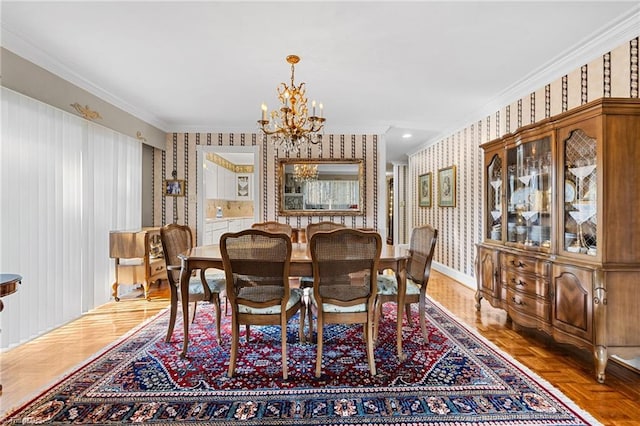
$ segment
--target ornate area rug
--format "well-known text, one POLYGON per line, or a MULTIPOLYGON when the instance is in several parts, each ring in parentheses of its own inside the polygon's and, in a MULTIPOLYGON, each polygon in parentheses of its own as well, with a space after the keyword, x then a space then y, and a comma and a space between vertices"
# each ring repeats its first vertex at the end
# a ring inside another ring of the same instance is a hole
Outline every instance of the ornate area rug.
POLYGON ((375 377, 369 375, 361 326, 327 326, 322 378, 314 378, 316 344, 300 344, 297 339, 298 318, 292 319, 288 328, 288 352, 289 380, 282 381, 279 326, 251 327, 251 342, 241 341, 235 378, 226 377, 229 352, 229 317, 223 317, 224 338, 221 347, 216 343, 213 310, 210 305, 199 305, 195 322, 190 329, 189 359, 180 359, 182 336, 179 320, 171 343, 164 343, 169 311, 164 311, 79 367, 28 403, 9 412, 0 420, 1 424, 144 424, 223 425, 241 423, 249 425, 378 425, 590 425, 599 423, 552 387, 456 319, 431 299, 427 306, 430 342, 425 343, 419 330, 417 310, 413 312, 415 328, 404 324, 403 338, 407 360, 399 364, 395 351, 395 304, 385 307, 375 355, 378 373, 375 377))

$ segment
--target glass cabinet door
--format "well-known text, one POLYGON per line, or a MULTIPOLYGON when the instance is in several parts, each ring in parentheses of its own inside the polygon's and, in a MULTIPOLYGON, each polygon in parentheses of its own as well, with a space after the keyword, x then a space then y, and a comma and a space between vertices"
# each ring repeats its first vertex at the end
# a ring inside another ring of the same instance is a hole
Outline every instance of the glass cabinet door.
POLYGON ((519 144, 515 147, 507 150, 507 228, 507 241, 516 245, 532 249, 549 250, 550 245, 552 217, 551 212, 552 191, 551 187, 552 157, 550 136, 534 141, 519 144))
POLYGON ((503 173, 502 160, 498 155, 494 155, 487 168, 487 205, 488 213, 486 217, 488 222, 486 227, 487 233, 486 238, 494 240, 502 240, 502 216, 503 212, 502 205, 503 183, 503 173))
POLYGON ((564 250, 574 253, 580 253, 595 256, 597 252, 597 181, 596 158, 596 139, 589 137, 582 130, 578 129, 573 131, 564 143, 564 210, 565 214, 564 223, 564 250))

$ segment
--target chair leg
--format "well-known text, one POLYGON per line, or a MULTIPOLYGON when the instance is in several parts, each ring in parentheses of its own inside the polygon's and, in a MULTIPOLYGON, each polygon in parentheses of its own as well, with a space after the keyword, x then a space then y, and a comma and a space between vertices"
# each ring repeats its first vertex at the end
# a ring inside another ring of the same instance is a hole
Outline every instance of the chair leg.
POLYGON ((308 318, 308 335, 305 335, 301 340, 303 343, 307 341, 308 336, 308 342, 313 343, 313 324, 312 305, 310 293, 313 291, 311 287, 305 287, 301 289, 303 291, 301 311, 301 317, 300 317, 304 330, 304 317, 308 318))
POLYGON ((316 378, 320 378, 321 374, 322 359, 323 345, 323 327, 324 327, 322 311, 318 306, 317 321, 317 343, 316 366, 316 370, 315 374, 316 378))
POLYGON ((313 333, 314 329, 313 320, 313 309, 311 301, 309 299, 309 302, 306 308, 307 310, 308 332, 308 340, 311 344, 313 341, 313 333))
POLYGON ((300 308, 299 311, 299 341, 302 343, 306 343, 306 336, 304 330, 304 326, 306 314, 306 305, 307 304, 303 303, 300 308))
POLYGON ((228 377, 233 377, 235 369, 236 363, 238 346, 239 338, 239 326, 237 317, 233 311, 232 313, 232 329, 231 348, 229 364, 228 373, 228 377))
POLYGON ((405 311, 407 319, 408 324, 411 328, 412 327, 414 326, 412 317, 411 312, 411 304, 407 303, 406 305, 405 303, 405 311))
POLYGON ((376 370, 374 352, 373 337, 373 333, 374 313, 369 311, 368 315, 368 319, 366 324, 364 324, 366 338, 368 361, 371 375, 374 376, 377 374, 376 370))
POLYGON ((281 315, 281 340, 282 356, 282 366, 283 380, 287 380, 288 376, 287 348, 287 321, 286 316, 288 315, 284 311, 281 315))
POLYGON ((429 339, 428 334, 426 327, 426 292, 422 290, 420 294, 419 305, 419 319, 422 333, 425 343, 429 343, 429 339))
POLYGON ((374 333, 373 338, 374 342, 377 342, 378 338, 379 328, 379 322, 381 317, 382 309, 382 305, 383 305, 380 299, 377 299, 374 306, 375 317, 374 322, 374 333))
POLYGON ((246 343, 247 345, 250 341, 250 327, 248 323, 247 325, 246 323, 245 328, 246 343))
POLYGON ((197 306, 198 301, 194 302, 194 306, 193 311, 190 322, 193 323, 195 321, 197 306))
POLYGON ((213 294, 212 297, 212 302, 214 306, 216 313, 216 323, 217 341, 218 345, 221 345, 221 304, 220 299, 218 294, 213 294))
POLYGON ((170 283, 170 315, 168 329, 165 341, 169 343, 174 329, 177 313, 177 306, 178 302, 177 287, 170 283))

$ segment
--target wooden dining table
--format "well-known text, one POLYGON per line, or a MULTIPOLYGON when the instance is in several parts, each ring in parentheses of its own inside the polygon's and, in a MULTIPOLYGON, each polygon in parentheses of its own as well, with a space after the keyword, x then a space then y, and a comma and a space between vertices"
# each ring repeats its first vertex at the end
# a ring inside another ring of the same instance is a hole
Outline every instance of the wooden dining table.
MULTIPOLYGON (((397 353, 400 360, 404 360, 405 356, 402 349, 402 321, 405 301, 406 283, 406 264, 408 257, 408 250, 406 245, 392 245, 384 244, 382 248, 379 263, 379 270, 391 269, 395 271, 398 283, 397 324, 397 353)), ((182 263, 180 283, 189 283, 189 279, 194 270, 212 268, 223 269, 223 262, 219 244, 194 247, 179 256, 182 263)), ((290 277, 312 276, 312 260, 306 243, 293 243, 290 267, 290 277)), ((183 349, 181 355, 186 358, 189 341, 189 302, 188 285, 180 285, 184 333, 183 349)))

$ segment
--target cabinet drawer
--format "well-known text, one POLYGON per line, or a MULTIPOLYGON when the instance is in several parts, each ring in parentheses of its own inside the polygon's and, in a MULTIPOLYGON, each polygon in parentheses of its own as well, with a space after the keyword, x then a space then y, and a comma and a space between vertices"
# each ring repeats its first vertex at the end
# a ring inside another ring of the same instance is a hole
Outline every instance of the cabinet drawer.
POLYGON ((140 263, 138 264, 120 264, 116 266, 117 282, 120 284, 132 284, 141 283, 146 280, 145 263, 140 263))
POLYGON ((550 303, 518 291, 508 287, 507 292, 507 299, 508 297, 507 305, 509 310, 513 310, 517 312, 522 313, 529 316, 533 316, 541 319, 546 322, 550 322, 551 314, 551 308, 550 303))
POLYGON ((519 271, 507 270, 502 270, 502 280, 508 287, 533 297, 540 297, 546 299, 549 297, 549 282, 543 277, 517 272, 519 271))
POLYGON ((229 220, 228 225, 229 232, 238 232, 244 229, 244 222, 243 220, 239 220, 235 219, 237 220, 229 220))
POLYGON ((153 275, 152 276, 165 271, 165 263, 163 259, 159 258, 157 259, 153 259, 151 260, 149 265, 150 271, 150 275, 153 275))
POLYGON ((225 233, 227 230, 228 225, 228 221, 226 220, 217 220, 219 221, 211 222, 206 222, 205 225, 205 232, 211 232, 223 230, 224 230, 225 233))
POLYGON ((547 261, 525 256, 520 256, 507 253, 503 253, 501 257, 501 266, 504 268, 508 268, 520 272, 524 272, 534 274, 545 277, 549 277, 550 263, 547 261))

